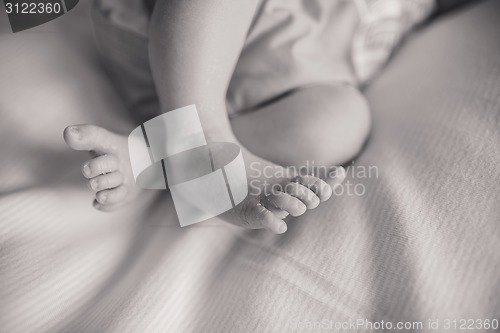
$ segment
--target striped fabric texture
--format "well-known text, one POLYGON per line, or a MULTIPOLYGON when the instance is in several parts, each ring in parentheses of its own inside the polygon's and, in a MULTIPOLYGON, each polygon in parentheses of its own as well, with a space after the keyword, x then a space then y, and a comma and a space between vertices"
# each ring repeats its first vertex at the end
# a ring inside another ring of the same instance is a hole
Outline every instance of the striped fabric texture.
MULTIPOLYGON (((488 0, 446 15, 415 34, 366 92, 373 111, 373 132, 365 149, 348 171, 347 181, 365 186, 364 195, 349 195, 345 192, 300 218, 290 221, 287 233, 279 237, 264 231, 244 230, 214 219, 188 228, 178 227, 171 197, 149 192, 125 209, 108 215, 92 209, 92 198, 79 171, 87 156, 70 151, 62 141, 62 130, 70 123, 94 123, 127 135, 136 126, 125 117, 124 106, 100 66, 87 23, 75 15, 52 23, 46 33, 0 34, 0 153, 0 332, 287 332, 307 323, 356 320, 426 322, 430 320, 499 318, 500 310, 500 79, 500 1, 488 0), (368 178, 351 171, 376 165, 378 173, 368 178), (73 30, 80 21, 86 29, 73 30)), ((86 15, 86 7, 83 3, 73 10, 86 15)))

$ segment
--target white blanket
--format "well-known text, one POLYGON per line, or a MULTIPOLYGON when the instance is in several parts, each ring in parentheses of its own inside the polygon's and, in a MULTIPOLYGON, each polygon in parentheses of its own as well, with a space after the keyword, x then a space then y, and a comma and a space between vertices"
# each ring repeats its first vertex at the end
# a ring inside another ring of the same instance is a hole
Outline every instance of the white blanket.
MULTIPOLYGON (((265 231, 244 230, 215 220, 179 229, 171 199, 153 192, 121 212, 104 214, 91 207, 92 195, 84 185, 79 166, 88 156, 70 151, 62 141, 62 130, 67 124, 91 122, 126 134, 134 125, 127 121, 123 106, 100 67, 88 29, 71 31, 79 22, 87 26, 86 16, 67 15, 37 32, 0 33, 0 332, 157 332, 286 331, 297 327, 307 329, 355 319, 422 322, 425 329, 429 319, 438 319, 442 329, 446 319, 500 319, 500 38, 500 1, 489 0, 449 14, 421 30, 406 43, 382 75, 367 91, 373 110, 373 132, 366 147, 351 170, 375 165, 379 173, 369 178, 350 173, 347 180, 365 190, 364 196, 343 194, 290 223, 286 235, 274 236, 265 231)), ((86 15, 87 6, 82 3, 74 10, 86 15)))

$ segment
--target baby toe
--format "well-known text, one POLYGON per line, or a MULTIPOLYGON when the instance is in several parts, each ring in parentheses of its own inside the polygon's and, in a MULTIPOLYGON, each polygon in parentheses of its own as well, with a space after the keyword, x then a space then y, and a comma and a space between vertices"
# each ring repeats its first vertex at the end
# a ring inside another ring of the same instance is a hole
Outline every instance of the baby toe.
POLYGON ((98 176, 118 170, 119 166, 119 162, 118 158, 114 155, 102 155, 95 158, 84 163, 82 167, 82 172, 85 177, 90 179, 98 176))
POLYGON ((111 189, 120 186, 123 182, 124 178, 122 172, 116 171, 118 172, 113 172, 103 175, 98 176, 89 180, 88 182, 90 189, 96 192, 108 189, 111 189))
POLYGON ((290 215, 287 211, 283 210, 282 209, 277 207, 270 203, 270 201, 266 198, 268 197, 265 197, 260 201, 262 205, 280 219, 283 219, 290 215))
POLYGON ((311 175, 304 176, 299 176, 294 179, 294 181, 299 183, 308 188, 315 193, 318 198, 322 201, 326 201, 331 197, 332 193, 332 189, 326 182, 319 178, 311 175))
POLYGON ((282 210, 287 212, 293 216, 299 216, 305 213, 307 207, 301 200, 286 193, 277 191, 272 191, 274 192, 266 197, 267 202, 271 205, 282 210))
POLYGON ((306 187, 297 182, 291 182, 285 185, 285 192, 290 195, 298 199, 304 203, 308 209, 312 209, 316 208, 319 204, 320 200, 316 195, 316 194, 306 187))
POLYGON ((83 150, 94 151, 100 154, 108 153, 114 151, 115 147, 116 134, 98 126, 90 125, 75 125, 65 128, 63 135, 64 139, 71 148, 75 150, 83 150))
POLYGON ((284 233, 287 229, 286 223, 281 219, 274 214, 260 203, 257 198, 250 198, 241 203, 239 212, 240 222, 236 223, 241 226, 253 229, 259 229, 264 228, 269 230, 274 233, 279 234, 284 233))
POLYGON ((97 193, 96 195, 96 199, 100 205, 112 205, 120 203, 125 199, 128 192, 128 191, 126 187, 122 185, 113 189, 104 190, 97 193))
POLYGON ((263 206, 259 204, 254 208, 254 213, 252 214, 256 222, 261 224, 265 228, 277 234, 281 234, 287 231, 287 226, 285 222, 277 217, 277 216, 263 206))

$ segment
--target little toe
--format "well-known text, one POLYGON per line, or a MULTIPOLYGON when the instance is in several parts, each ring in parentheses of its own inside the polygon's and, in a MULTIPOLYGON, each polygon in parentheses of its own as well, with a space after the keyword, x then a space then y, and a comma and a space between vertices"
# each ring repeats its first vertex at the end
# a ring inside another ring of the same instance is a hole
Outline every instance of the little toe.
POLYGON ((100 205, 112 205, 120 203, 126 198, 128 191, 128 189, 123 185, 120 186, 113 189, 110 189, 101 191, 96 194, 96 199, 100 205))
POLYGON ((113 172, 95 177, 89 180, 88 182, 90 189, 96 192, 114 188, 120 186, 123 182, 124 178, 122 172, 116 171, 118 172, 113 172))
POLYGON ((92 125, 73 125, 65 128, 63 135, 66 142, 73 150, 81 150, 94 151, 99 154, 114 152, 116 149, 116 140, 117 134, 111 132, 103 128, 92 125))
POLYGON ((287 212, 293 216, 299 216, 305 213, 307 207, 301 200, 286 193, 278 191, 275 191, 266 197, 266 201, 271 205, 277 208, 287 212))
POLYGON ((304 176, 297 176, 294 181, 298 182, 309 189, 316 194, 320 201, 326 201, 331 197, 332 193, 332 189, 326 182, 319 178, 311 175, 304 176))
POLYGON ((320 203, 320 199, 316 195, 316 194, 306 187, 297 182, 291 182, 285 185, 285 192, 294 197, 297 198, 305 204, 308 209, 313 209, 317 207, 320 203))
POLYGON ((82 172, 85 177, 90 179, 95 177, 115 171, 119 170, 119 162, 118 158, 114 155, 101 155, 84 163, 82 167, 82 172))

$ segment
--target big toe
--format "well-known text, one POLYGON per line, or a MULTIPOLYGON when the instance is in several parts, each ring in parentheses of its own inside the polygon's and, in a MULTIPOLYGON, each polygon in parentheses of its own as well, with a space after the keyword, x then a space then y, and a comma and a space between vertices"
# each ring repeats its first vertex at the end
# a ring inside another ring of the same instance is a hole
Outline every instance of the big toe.
POLYGON ((112 133, 105 129, 94 125, 72 125, 64 129, 63 136, 65 141, 69 147, 75 150, 83 150, 94 151, 98 153, 112 153, 115 147, 116 134, 112 133))

